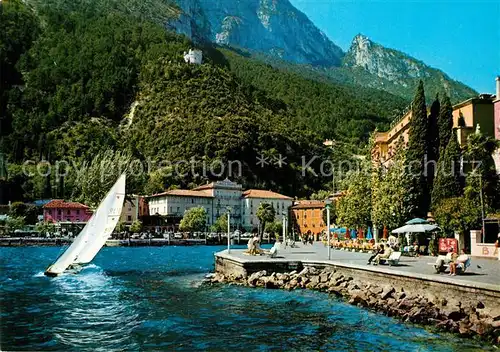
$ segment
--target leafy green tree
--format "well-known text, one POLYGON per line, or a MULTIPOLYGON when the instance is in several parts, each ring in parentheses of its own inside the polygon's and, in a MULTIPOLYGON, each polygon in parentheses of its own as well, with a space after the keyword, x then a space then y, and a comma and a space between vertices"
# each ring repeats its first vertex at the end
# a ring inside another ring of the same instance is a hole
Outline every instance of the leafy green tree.
POLYGON ((448 198, 459 197, 463 192, 461 176, 461 150, 455 133, 452 133, 448 145, 445 150, 444 154, 440 159, 438 165, 437 172, 432 193, 432 203, 434 207, 444 199, 448 198))
POLYGON ((9 216, 16 217, 20 217, 24 218, 26 223, 31 224, 35 224, 37 221, 37 217, 39 213, 39 209, 35 206, 30 204, 26 204, 22 202, 15 202, 11 204, 9 212, 9 216))
POLYGON ((206 209, 203 207, 195 207, 193 208, 187 209, 180 223, 180 227, 181 231, 193 232, 200 231, 204 231, 206 227, 207 215, 206 209))
POLYGON ((435 208, 433 213, 437 223, 444 232, 450 234, 457 232, 464 234, 473 229, 481 228, 481 213, 480 208, 474 202, 474 201, 466 197, 454 197, 450 198, 442 199, 435 208))
MULTIPOLYGON (((431 105, 430 109, 430 113, 428 117, 428 142, 427 160, 432 161, 438 162, 439 158, 439 135, 438 120, 440 108, 440 103, 438 94, 435 99, 431 105)), ((427 183, 429 187, 429 191, 432 191, 434 177, 436 170, 433 163, 428 163, 429 166, 427 178, 427 183)))
POLYGON ((130 229, 130 231, 133 233, 139 233, 142 229, 143 224, 142 223, 140 220, 136 220, 131 224, 130 229))
POLYGON ((132 193, 141 187, 142 183, 142 179, 145 175, 141 172, 141 164, 136 163, 129 153, 122 151, 104 150, 95 156, 91 162, 86 161, 79 165, 71 176, 75 178, 72 198, 76 199, 87 205, 94 206, 98 205, 115 182, 122 173, 126 173, 127 177, 127 189, 128 193, 132 193))
POLYGON ((265 231, 270 234, 273 234, 279 236, 282 234, 283 230, 283 226, 281 221, 272 221, 274 222, 270 222, 266 223, 266 227, 265 231))
POLYGON ((331 191, 324 190, 320 190, 317 192, 313 193, 310 197, 310 199, 315 200, 325 200, 329 198, 331 194, 331 191))
POLYGON ((269 223, 274 222, 276 214, 274 207, 269 203, 265 202, 261 202, 263 203, 260 203, 256 213, 257 218, 259 219, 261 232, 259 235, 260 240, 262 240, 262 236, 266 227, 266 224, 269 223))
POLYGON ((23 229, 25 225, 25 221, 24 217, 9 217, 6 222, 6 226, 9 232, 13 232, 16 230, 21 230, 23 229))
POLYGON ((351 172, 344 181, 347 186, 344 197, 339 198, 336 209, 337 217, 337 222, 342 226, 350 228, 354 228, 365 227, 371 223, 371 182, 369 174, 363 170, 359 171, 351 172))
POLYGON ((40 235, 44 235, 48 233, 51 234, 55 232, 55 225, 52 223, 43 221, 36 224, 35 229, 40 235))
POLYGON ((445 95, 442 101, 440 108, 438 120, 439 142, 439 156, 444 155, 447 146, 451 137, 453 126, 453 108, 449 96, 445 95))
POLYGON ((392 229, 402 226, 409 218, 409 211, 406 207, 405 197, 407 197, 407 191, 405 187, 407 183, 404 163, 405 157, 405 150, 399 147, 393 159, 393 163, 386 169, 382 166, 378 166, 372 176, 372 220, 375 227, 381 229, 385 227, 392 229))
POLYGON ((497 174, 492 154, 498 146, 498 141, 491 137, 484 135, 478 130, 469 136, 465 153, 465 161, 466 181, 465 194, 469 199, 474 200, 474 204, 480 205, 480 192, 482 192, 485 208, 485 212, 493 211, 500 208, 500 184, 499 175, 497 174))
POLYGON ((127 231, 126 230, 126 226, 125 222, 121 221, 120 220, 116 226, 115 231, 120 233, 121 232, 127 231))
POLYGON ((408 147, 406 153, 406 169, 408 182, 406 186, 408 195, 405 199, 408 210, 409 208, 411 217, 426 217, 430 199, 428 191, 427 180, 427 176, 425 172, 425 161, 428 150, 428 127, 426 103, 423 82, 420 80, 412 105, 412 116, 409 125, 409 134, 408 147))
POLYGON ((211 231, 220 233, 225 232, 227 232, 228 228, 227 217, 227 215, 221 215, 211 227, 211 231))

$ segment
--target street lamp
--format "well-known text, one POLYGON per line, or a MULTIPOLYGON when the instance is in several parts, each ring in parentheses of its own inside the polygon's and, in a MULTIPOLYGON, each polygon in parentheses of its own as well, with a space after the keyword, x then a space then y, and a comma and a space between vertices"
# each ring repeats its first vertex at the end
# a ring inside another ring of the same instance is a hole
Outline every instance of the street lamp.
POLYGON ((287 245, 286 239, 286 236, 287 216, 286 212, 284 212, 282 213, 283 217, 282 231, 283 233, 283 243, 285 249, 287 245))
POLYGON ((227 249, 229 255, 230 252, 230 240, 231 242, 230 235, 230 218, 231 208, 229 207, 227 207, 227 241, 228 239, 227 245, 227 249))
POLYGON ((327 199, 326 201, 325 199, 325 206, 327 213, 326 219, 327 231, 327 240, 328 256, 328 260, 332 259, 331 258, 330 238, 330 215, 331 201, 327 199))

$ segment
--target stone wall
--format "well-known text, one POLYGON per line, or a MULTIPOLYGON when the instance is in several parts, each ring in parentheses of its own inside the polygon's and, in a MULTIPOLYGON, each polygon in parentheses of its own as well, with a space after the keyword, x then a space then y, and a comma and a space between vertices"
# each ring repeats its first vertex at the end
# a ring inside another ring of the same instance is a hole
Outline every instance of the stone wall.
POLYGON ((306 288, 327 292, 347 299, 349 303, 358 305, 383 312, 410 322, 436 326, 441 329, 465 336, 478 336, 492 343, 500 343, 500 290, 491 285, 457 284, 445 279, 431 280, 420 275, 404 274, 373 271, 346 265, 333 265, 319 262, 255 261, 244 262, 216 255, 216 273, 212 281, 270 288, 280 288, 289 290, 306 288))

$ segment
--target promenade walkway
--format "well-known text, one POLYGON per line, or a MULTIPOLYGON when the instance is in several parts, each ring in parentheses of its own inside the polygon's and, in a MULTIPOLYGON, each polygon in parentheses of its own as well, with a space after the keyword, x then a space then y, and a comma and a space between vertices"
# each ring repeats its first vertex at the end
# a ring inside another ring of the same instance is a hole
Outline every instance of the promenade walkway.
POLYGON ((446 274, 436 274, 433 267, 427 263, 434 263, 437 257, 427 257, 429 256, 417 257, 412 257, 402 256, 398 266, 379 265, 375 266, 366 264, 371 254, 344 251, 331 249, 331 260, 328 261, 327 249, 322 243, 306 244, 298 243, 299 248, 288 248, 279 250, 278 257, 272 259, 266 256, 251 256, 244 254, 242 249, 232 249, 229 255, 224 251, 217 254, 228 258, 229 257, 243 263, 247 262, 286 261, 315 262, 327 262, 336 265, 344 265, 376 272, 400 274, 418 277, 423 277, 437 281, 448 282, 463 285, 484 285, 494 289, 500 291, 500 261, 491 259, 473 258, 471 264, 466 273, 451 277, 446 274))

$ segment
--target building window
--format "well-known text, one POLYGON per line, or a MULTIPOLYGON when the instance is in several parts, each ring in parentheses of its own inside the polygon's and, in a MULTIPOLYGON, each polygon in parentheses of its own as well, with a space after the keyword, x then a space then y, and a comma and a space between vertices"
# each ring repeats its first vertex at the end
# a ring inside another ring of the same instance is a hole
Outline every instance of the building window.
POLYGON ((61 209, 58 209, 57 212, 58 215, 61 215, 62 213, 61 209))
POLYGON ((80 211, 78 208, 76 211, 77 216, 78 215, 80 215, 80 211))
POLYGON ((132 221, 132 218, 129 214, 127 217, 127 221, 132 221))

